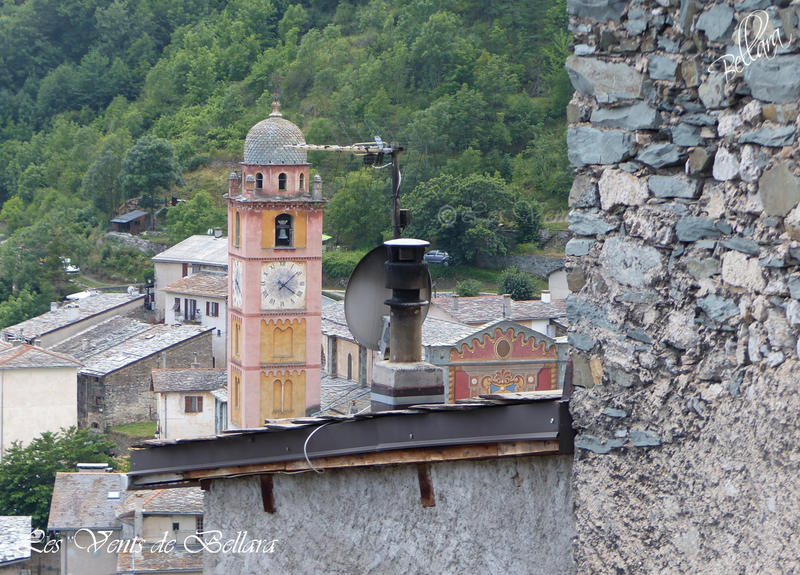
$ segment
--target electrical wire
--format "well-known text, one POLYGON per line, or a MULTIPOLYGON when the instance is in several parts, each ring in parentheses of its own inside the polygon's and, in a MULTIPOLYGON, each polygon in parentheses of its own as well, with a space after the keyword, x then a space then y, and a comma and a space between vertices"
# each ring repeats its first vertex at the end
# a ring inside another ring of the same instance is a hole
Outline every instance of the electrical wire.
POLYGON ((303 450, 305 458, 311 470, 318 474, 323 474, 325 470, 317 470, 313 465, 310 460, 308 456, 307 449, 308 444, 311 438, 317 432, 323 428, 337 422, 331 421, 320 426, 315 429, 309 434, 304 443, 303 450))

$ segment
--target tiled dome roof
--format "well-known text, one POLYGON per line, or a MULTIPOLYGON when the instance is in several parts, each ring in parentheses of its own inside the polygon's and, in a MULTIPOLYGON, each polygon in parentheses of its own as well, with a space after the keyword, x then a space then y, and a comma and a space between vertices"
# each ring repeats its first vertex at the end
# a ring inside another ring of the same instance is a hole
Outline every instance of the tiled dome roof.
POLYGON ((307 163, 307 150, 284 148, 285 144, 305 144, 303 134, 296 125, 280 117, 273 115, 251 128, 246 138, 244 146, 244 164, 269 165, 294 165, 307 163))

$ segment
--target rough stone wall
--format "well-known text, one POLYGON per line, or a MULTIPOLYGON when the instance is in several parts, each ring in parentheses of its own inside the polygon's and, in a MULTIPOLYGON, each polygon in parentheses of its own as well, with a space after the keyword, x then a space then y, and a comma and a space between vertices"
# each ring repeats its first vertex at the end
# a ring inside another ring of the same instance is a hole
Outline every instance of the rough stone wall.
POLYGON ((692 0, 567 0, 575 52, 566 63, 576 93, 569 108, 568 153, 577 175, 571 196, 570 229, 578 235, 567 246, 570 289, 577 294, 568 299, 576 390, 571 404, 577 430, 574 488, 577 535, 575 545, 576 573, 792 573, 800 570, 797 542, 800 511, 800 447, 800 381, 797 343, 800 320, 800 188, 796 163, 800 59, 798 47, 796 7, 759 0, 704 2, 692 0), (723 66, 707 69, 725 53, 739 54, 731 38, 739 22, 762 7, 769 16, 768 34, 780 29, 785 46, 774 59, 743 59, 740 73, 725 77, 723 66))
POLYGON ((100 379, 79 375, 78 384, 78 397, 79 423, 81 427, 91 427, 92 423, 97 423, 100 429, 124 424, 158 419, 156 394, 150 390, 152 382, 151 373, 153 369, 164 368, 188 368, 192 366, 195 351, 200 368, 212 368, 212 331, 208 331, 200 335, 159 352, 111 373, 100 379))
POLYGON ((502 269, 513 266, 530 274, 547 278, 549 274, 556 270, 561 269, 564 265, 564 259, 559 257, 520 255, 513 254, 502 257, 492 257, 478 256, 476 262, 478 266, 493 269, 502 269))
POLYGON ((323 474, 274 475, 275 514, 264 513, 259 478, 214 480, 204 499, 204 530, 221 531, 221 541, 235 540, 238 532, 246 532, 247 540, 276 540, 273 553, 206 553, 204 573, 218 575, 254 573, 398 574, 415 573, 460 573, 550 575, 572 574, 571 540, 574 535, 570 479, 572 456, 542 456, 431 464, 430 472, 436 506, 422 507, 416 464, 328 471, 323 474))

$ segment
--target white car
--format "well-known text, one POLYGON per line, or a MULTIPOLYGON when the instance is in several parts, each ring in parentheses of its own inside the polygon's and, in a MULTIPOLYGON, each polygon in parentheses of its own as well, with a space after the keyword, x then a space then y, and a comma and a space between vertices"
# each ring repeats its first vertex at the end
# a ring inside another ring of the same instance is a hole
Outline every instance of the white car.
POLYGON ((75 266, 71 265, 71 259, 69 258, 61 257, 60 259, 62 263, 65 273, 70 274, 80 274, 80 268, 75 266))

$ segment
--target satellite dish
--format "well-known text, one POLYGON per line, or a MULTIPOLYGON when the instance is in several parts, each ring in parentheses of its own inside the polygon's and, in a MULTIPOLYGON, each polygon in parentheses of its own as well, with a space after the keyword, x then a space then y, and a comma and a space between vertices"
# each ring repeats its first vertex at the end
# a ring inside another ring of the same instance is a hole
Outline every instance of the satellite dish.
MULTIPOLYGON (((392 290, 385 287, 384 266, 388 259, 388 249, 382 245, 372 250, 361 259, 351 275, 345 292, 344 307, 347 324, 355 339, 363 346, 379 352, 384 330, 383 316, 390 316, 390 307, 383 303, 392 297, 392 290)), ((420 290, 420 299, 429 302, 432 291, 430 275, 428 273, 427 286, 420 290)), ((428 312, 429 304, 422 306, 422 321, 424 322, 428 312)))
POLYGON ((128 295, 133 295, 138 291, 136 287, 132 286, 128 286, 127 291, 128 295))

